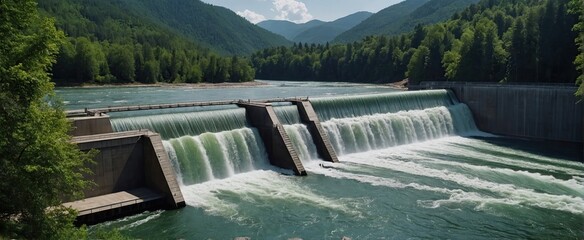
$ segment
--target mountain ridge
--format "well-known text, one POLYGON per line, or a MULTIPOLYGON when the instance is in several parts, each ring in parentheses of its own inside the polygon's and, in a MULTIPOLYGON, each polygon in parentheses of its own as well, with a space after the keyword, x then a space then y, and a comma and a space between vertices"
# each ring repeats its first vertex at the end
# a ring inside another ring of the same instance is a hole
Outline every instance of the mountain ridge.
POLYGON ((416 25, 423 25, 432 24, 450 18, 456 12, 462 10, 472 4, 480 1, 478 0, 407 0, 388 7, 378 12, 351 29, 341 34, 334 39, 334 42, 346 43, 360 40, 367 36, 374 35, 394 35, 404 33, 413 30, 416 25))
POLYGON ((320 43, 324 43, 329 42, 333 40, 340 34, 352 28, 371 16, 373 15, 373 13, 364 11, 360 11, 338 19, 331 22, 326 22, 320 25, 306 30, 297 35, 293 40, 295 42, 320 43))
POLYGON ((181 34, 223 54, 232 55, 247 55, 264 48, 292 44, 284 38, 263 29, 249 22, 229 9, 205 3, 199 0, 169 0, 165 1, 151 0, 120 0, 129 11, 136 11, 146 18, 159 25, 173 30, 181 34))

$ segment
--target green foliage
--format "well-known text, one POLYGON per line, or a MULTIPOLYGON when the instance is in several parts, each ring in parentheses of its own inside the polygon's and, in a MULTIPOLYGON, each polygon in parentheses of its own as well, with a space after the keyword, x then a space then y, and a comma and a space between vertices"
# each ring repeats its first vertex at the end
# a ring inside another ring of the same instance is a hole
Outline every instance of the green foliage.
POLYGON ((249 62, 243 58, 239 58, 235 67, 231 66, 231 57, 221 57, 197 45, 187 38, 176 33, 171 29, 154 23, 146 17, 136 14, 145 11, 138 3, 128 0, 123 4, 119 1, 107 0, 101 1, 79 0, 40 0, 40 7, 46 15, 53 16, 57 19, 57 25, 69 36, 60 48, 61 51, 57 58, 57 62, 53 69, 53 78, 61 84, 104 83, 128 83, 132 82, 153 83, 159 82, 178 83, 188 82, 193 83, 205 81, 219 82, 228 81, 250 81, 254 79, 254 74, 249 62), (217 76, 208 76, 203 74, 203 69, 213 67, 227 69, 227 75, 217 76), (208 64, 211 57, 220 59, 214 63, 222 66, 212 66, 208 64), (229 71, 244 71, 243 74, 233 74, 229 71), (235 79, 231 75, 244 78, 235 79))
POLYGON ((91 154, 83 153, 71 142, 68 133, 70 127, 62 110, 53 99, 53 86, 47 73, 54 61, 63 34, 56 29, 52 20, 38 15, 36 3, 32 0, 7 0, 0 2, 0 10, 2 17, 0 24, 0 125, 0 180, 0 235, 12 238, 47 239, 75 238, 84 236, 84 231, 73 228, 74 212, 59 206, 62 200, 71 200, 79 196, 86 185, 82 175, 88 171, 84 166, 91 158, 91 154))
POLYGON ((570 12, 578 17, 578 22, 574 25, 573 29, 578 35, 576 39, 576 43, 578 44, 579 54, 574 62, 578 71, 579 71, 579 75, 577 79, 577 84, 580 84, 576 95, 584 100, 584 3, 580 0, 572 0, 570 3, 570 12))
MULTIPOLYGON (((455 14, 446 22, 424 27, 418 24, 411 33, 391 37, 379 36, 366 37, 363 41, 346 44, 330 45, 295 45, 290 48, 282 47, 262 50, 251 57, 259 79, 282 79, 365 82, 393 82, 408 77, 411 85, 424 81, 522 82, 551 83, 574 83, 579 74, 572 63, 578 52, 574 39, 578 36, 570 30, 578 18, 566 13, 568 0, 517 0, 513 1, 497 0, 483 0, 455 14)), ((584 56, 580 55, 576 62, 581 73, 584 71, 584 56)), ((581 23, 574 28, 581 32, 584 28, 581 23)), ((582 43, 584 38, 580 37, 578 43, 582 43)))

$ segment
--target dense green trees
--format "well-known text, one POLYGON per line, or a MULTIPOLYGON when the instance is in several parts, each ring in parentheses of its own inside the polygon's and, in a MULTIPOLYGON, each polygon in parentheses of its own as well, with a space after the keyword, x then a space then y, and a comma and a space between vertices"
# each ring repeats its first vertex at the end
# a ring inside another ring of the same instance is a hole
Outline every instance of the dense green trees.
POLYGON ((217 55, 170 30, 157 25, 145 18, 126 11, 117 3, 113 1, 57 0, 40 0, 40 7, 46 14, 57 18, 57 26, 65 31, 68 36, 62 45, 53 70, 53 77, 58 83, 67 84, 79 84, 88 82, 97 83, 128 83, 132 82, 153 83, 157 82, 180 83, 216 82, 233 81, 240 82, 253 80, 255 75, 249 61, 240 57, 224 57, 217 55), (222 69, 221 75, 215 69, 222 69))
MULTIPOLYGON (((281 47, 263 50, 253 55, 252 60, 257 72, 257 79, 282 79, 369 82, 392 82, 407 78, 414 84, 424 81, 520 82, 555 83, 574 83, 578 73, 572 62, 578 53, 574 40, 577 35, 571 29, 578 17, 568 13, 567 6, 568 0, 517 0, 513 1, 497 0, 483 0, 454 15, 449 21, 425 27, 417 26, 412 33, 390 37, 368 37, 361 41, 347 44, 335 45, 316 45, 296 44, 290 48, 281 47)), ((578 60, 581 67, 584 60, 578 60)))
POLYGON ((89 155, 78 150, 76 146, 70 142, 68 131, 70 126, 62 111, 52 99, 53 95, 53 86, 47 72, 53 63, 63 34, 56 29, 52 20, 39 16, 35 0, 6 0, 0 2, 0 10, 2 17, 0 24, 0 126, 0 223, 0 238, 51 239, 80 238, 84 232, 73 227, 74 213, 70 210, 60 206, 62 200, 70 200, 79 195, 86 184, 81 174, 88 170, 83 166, 91 159, 89 155))
POLYGON ((578 34, 576 41, 578 45, 579 50, 579 54, 574 62, 579 72, 579 76, 576 82, 580 85, 576 95, 584 99, 584 3, 580 0, 572 0, 570 3, 570 12, 578 16, 578 22, 574 26, 573 30, 578 34))

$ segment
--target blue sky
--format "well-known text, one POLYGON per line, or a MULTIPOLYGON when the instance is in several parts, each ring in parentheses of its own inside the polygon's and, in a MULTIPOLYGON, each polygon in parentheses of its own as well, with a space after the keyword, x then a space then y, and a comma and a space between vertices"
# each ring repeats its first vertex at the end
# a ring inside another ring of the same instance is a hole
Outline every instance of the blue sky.
POLYGON ((376 12, 382 9, 402 1, 403 0, 201 0, 207 3, 228 8, 254 23, 269 19, 287 20, 299 23, 305 22, 315 19, 327 21, 331 21, 359 11, 363 11, 376 12))

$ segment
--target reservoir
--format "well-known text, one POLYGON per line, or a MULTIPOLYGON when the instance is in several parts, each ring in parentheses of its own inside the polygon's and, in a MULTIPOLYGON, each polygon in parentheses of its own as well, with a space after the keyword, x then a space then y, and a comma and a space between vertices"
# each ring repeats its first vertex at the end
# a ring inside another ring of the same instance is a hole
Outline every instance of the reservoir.
POLYGON ((290 172, 271 166, 258 133, 246 120, 245 111, 236 107, 143 111, 111 115, 113 130, 118 131, 147 128, 160 134, 177 175, 187 206, 179 210, 147 212, 90 227, 91 231, 116 228, 132 238, 163 239, 232 239, 236 237, 249 237, 253 239, 340 239, 345 236, 355 239, 449 238, 456 239, 530 238, 539 239, 584 239, 584 164, 578 161, 582 150, 541 142, 505 138, 482 132, 478 129, 467 106, 459 102, 446 90, 403 92, 385 86, 336 83, 266 82, 264 86, 220 89, 205 89, 173 87, 65 88, 56 91, 64 100, 66 109, 216 100, 309 97, 340 161, 335 164, 319 160, 314 143, 292 105, 275 105, 274 109, 291 140, 308 174, 303 177, 292 176, 290 172))

